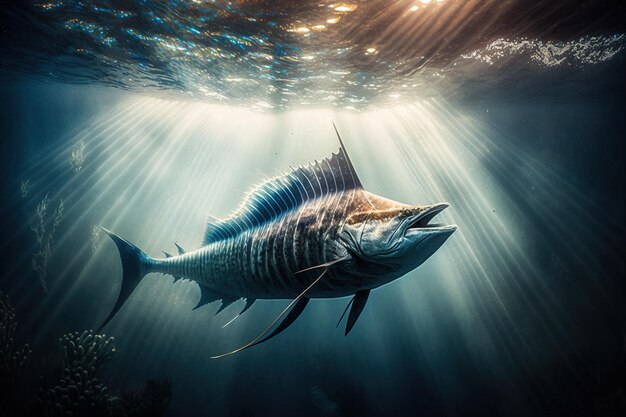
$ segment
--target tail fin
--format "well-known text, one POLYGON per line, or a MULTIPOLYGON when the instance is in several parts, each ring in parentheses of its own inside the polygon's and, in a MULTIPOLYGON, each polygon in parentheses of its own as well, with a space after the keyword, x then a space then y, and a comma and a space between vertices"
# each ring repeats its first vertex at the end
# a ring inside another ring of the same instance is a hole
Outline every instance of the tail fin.
POLYGON ((109 315, 101 325, 98 330, 99 331, 110 321, 135 289, 141 280, 143 276, 150 272, 149 268, 152 262, 151 258, 133 244, 102 227, 99 228, 106 232, 116 245, 120 255, 123 271, 121 289, 115 305, 109 315))

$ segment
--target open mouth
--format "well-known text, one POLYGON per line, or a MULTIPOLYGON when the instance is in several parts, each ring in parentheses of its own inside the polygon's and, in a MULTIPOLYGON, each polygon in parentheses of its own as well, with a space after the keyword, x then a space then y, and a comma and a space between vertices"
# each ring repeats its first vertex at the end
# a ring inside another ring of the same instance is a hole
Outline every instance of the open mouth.
POLYGON ((441 203, 432 206, 427 209, 418 215, 410 224, 407 229, 407 233, 413 230, 456 230, 456 225, 449 225, 434 223, 430 223, 433 218, 442 211, 450 205, 446 203, 441 203))

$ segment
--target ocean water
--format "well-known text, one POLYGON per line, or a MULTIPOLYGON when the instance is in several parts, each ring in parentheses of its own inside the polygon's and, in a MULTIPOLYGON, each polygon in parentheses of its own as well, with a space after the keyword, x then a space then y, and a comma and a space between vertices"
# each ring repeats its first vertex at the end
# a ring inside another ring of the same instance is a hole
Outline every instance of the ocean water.
POLYGON ((0 47, 0 190, 0 270, 0 415, 333 416, 609 416, 626 415, 626 284, 625 251, 626 7, 609 2, 539 1, 192 1, 19 1, 2 9, 0 47), (450 203, 437 221, 457 224, 458 230, 428 261, 405 276, 372 291, 362 316, 348 337, 336 324, 350 298, 314 299, 291 328, 268 342, 227 358, 209 359, 251 341, 288 304, 288 300, 260 300, 231 323, 245 304, 240 300, 217 313, 219 301, 194 310, 201 294, 195 283, 160 274, 147 274, 114 319, 98 332, 120 292, 122 269, 116 247, 97 226, 107 227, 153 256, 176 252, 175 242, 189 250, 200 247, 208 217, 226 218, 257 183, 338 151, 334 122, 366 190, 409 204, 450 203))

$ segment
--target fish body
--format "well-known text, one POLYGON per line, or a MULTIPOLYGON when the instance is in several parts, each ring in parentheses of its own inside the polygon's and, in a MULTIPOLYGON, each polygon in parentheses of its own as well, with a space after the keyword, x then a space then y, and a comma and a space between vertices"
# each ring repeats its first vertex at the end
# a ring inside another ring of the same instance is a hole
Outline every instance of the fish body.
POLYGON ((338 153, 264 182, 249 193, 237 210, 226 219, 208 222, 200 249, 188 252, 177 244, 178 255, 158 259, 150 257, 128 241, 105 229, 119 248, 123 269, 122 287, 116 304, 104 324, 109 321, 132 292, 142 277, 148 273, 159 272, 195 281, 201 289, 201 299, 197 307, 212 301, 221 300, 222 306, 218 312, 238 299, 244 298, 248 301, 242 312, 248 309, 256 299, 293 299, 292 303, 280 314, 287 316, 270 337, 281 331, 294 321, 311 298, 333 298, 354 295, 346 333, 351 329, 363 308, 371 290, 389 282, 416 268, 435 252, 455 230, 457 226, 429 225, 430 220, 449 205, 445 203, 423 206, 403 204, 371 193, 364 189, 337 133, 341 145, 338 153))
MULTIPOLYGON (((342 220, 356 192, 352 191, 321 197, 259 225, 249 225, 235 235, 208 244, 194 251, 179 256, 153 261, 152 269, 156 272, 161 272, 190 279, 205 287, 233 298, 274 299, 293 299, 315 279, 319 272, 313 270, 296 273, 312 266, 323 264, 346 255, 347 251, 336 242, 342 220)), ((340 276, 338 269, 330 269, 324 281, 307 293, 308 298, 347 296, 362 288, 363 280, 356 276, 340 276)))
MULTIPOLYGON (((299 294, 319 275, 316 270, 302 271, 312 266, 324 264, 348 255, 348 250, 341 243, 341 230, 351 214, 364 212, 373 201, 380 210, 383 206, 392 211, 399 203, 384 199, 361 189, 338 193, 316 199, 261 225, 247 228, 234 236, 208 244, 197 250, 174 257, 151 261, 151 270, 189 279, 207 288, 231 298, 274 299, 293 299, 299 294)), ((374 275, 370 264, 368 270, 359 267, 357 260, 351 259, 339 264, 334 268, 329 269, 325 279, 307 293, 308 298, 331 298, 349 296, 362 289, 372 289, 391 281, 407 272, 402 269, 380 266, 374 275)), ((408 210, 411 206, 399 205, 408 210)))

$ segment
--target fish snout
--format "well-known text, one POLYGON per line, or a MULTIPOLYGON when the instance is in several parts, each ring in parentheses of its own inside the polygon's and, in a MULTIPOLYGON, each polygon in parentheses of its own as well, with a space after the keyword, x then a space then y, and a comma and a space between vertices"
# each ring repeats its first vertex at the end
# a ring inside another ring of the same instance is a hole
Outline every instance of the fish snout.
POLYGON ((418 212, 409 220, 406 230, 406 235, 421 232, 446 232, 450 234, 456 230, 457 226, 455 225, 433 224, 430 223, 432 219, 448 207, 450 207, 448 203, 444 202, 427 206, 422 206, 418 212))

